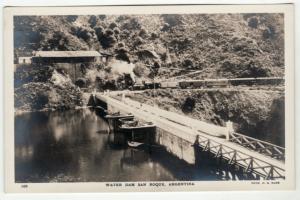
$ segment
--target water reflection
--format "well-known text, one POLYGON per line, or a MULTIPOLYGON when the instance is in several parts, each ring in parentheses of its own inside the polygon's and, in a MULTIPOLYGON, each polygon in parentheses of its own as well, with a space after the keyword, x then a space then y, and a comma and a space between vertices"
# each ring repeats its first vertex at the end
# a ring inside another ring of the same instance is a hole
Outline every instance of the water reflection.
POLYGON ((116 181, 163 181, 186 180, 217 180, 224 179, 224 171, 219 172, 213 165, 207 165, 204 160, 200 160, 198 165, 189 165, 173 156, 161 148, 156 149, 152 149, 151 153, 140 150, 129 148, 125 146, 114 146, 111 142, 112 135, 108 135, 108 128, 107 123, 93 112, 87 109, 81 110, 73 110, 61 112, 40 112, 23 114, 15 117, 15 172, 16 182, 71 182, 78 181, 82 182, 91 181, 97 182, 116 181))

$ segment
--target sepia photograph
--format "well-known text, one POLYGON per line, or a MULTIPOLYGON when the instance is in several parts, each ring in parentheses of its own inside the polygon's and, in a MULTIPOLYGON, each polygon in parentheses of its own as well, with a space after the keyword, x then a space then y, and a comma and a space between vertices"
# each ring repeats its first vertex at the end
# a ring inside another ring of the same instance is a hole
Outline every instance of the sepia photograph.
POLYGON ((227 184, 244 184, 243 190, 265 186, 284 189, 293 184, 293 131, 291 118, 293 81, 293 48, 287 48, 293 40, 291 27, 292 19, 285 13, 294 11, 290 5, 277 5, 273 11, 271 6, 248 6, 241 6, 241 12, 233 12, 237 7, 219 8, 210 5, 205 13, 206 7, 196 6, 194 10, 184 6, 140 6, 146 12, 136 12, 125 7, 104 7, 87 12, 76 9, 70 14, 60 13, 64 9, 44 8, 31 13, 29 8, 13 8, 6 13, 11 24, 6 27, 11 39, 7 41, 11 50, 7 62, 11 68, 6 71, 12 79, 7 87, 11 115, 6 137, 11 150, 6 152, 9 190, 26 192, 39 183, 71 185, 75 183, 90 184, 102 184, 96 191, 142 190, 151 191, 156 189, 169 191, 180 187, 184 190, 201 190, 209 186, 211 190, 228 190, 227 184), (201 189, 201 184, 208 184, 201 189))

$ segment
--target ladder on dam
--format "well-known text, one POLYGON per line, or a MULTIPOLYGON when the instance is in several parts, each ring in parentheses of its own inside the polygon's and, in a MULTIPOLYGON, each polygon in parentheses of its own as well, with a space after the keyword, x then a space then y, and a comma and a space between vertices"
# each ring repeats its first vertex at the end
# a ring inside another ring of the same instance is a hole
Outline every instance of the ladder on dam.
POLYGON ((124 113, 130 113, 136 117, 153 121, 157 127, 167 131, 184 140, 192 144, 197 145, 205 152, 209 152, 214 155, 215 158, 226 161, 227 165, 232 166, 237 166, 243 169, 244 172, 255 175, 259 178, 270 180, 285 179, 285 148, 237 133, 231 132, 228 134, 228 130, 226 127, 222 127, 197 120, 175 113, 163 110, 159 108, 131 100, 127 98, 123 99, 116 99, 107 94, 98 93, 96 96, 99 100, 103 101, 124 113), (223 135, 229 135, 226 139, 219 137, 223 135))

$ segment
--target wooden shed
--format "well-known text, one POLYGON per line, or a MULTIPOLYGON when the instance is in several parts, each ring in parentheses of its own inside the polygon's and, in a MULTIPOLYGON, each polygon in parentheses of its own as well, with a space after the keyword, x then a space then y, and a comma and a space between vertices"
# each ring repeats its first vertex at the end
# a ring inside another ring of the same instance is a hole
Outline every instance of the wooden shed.
POLYGON ((101 62, 101 55, 99 52, 95 51, 36 51, 33 57, 32 58, 32 62, 35 63, 49 64, 54 63, 84 63, 97 62, 101 62))

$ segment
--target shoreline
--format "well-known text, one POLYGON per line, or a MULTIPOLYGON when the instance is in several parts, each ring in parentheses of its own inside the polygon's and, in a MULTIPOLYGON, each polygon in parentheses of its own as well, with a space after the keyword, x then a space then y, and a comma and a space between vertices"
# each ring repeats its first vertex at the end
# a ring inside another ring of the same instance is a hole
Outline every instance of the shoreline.
POLYGON ((14 116, 18 116, 23 114, 37 112, 45 112, 60 111, 73 110, 77 110, 90 108, 93 106, 76 106, 76 107, 63 110, 58 109, 44 108, 46 109, 36 110, 16 110, 15 108, 14 115, 14 116))

